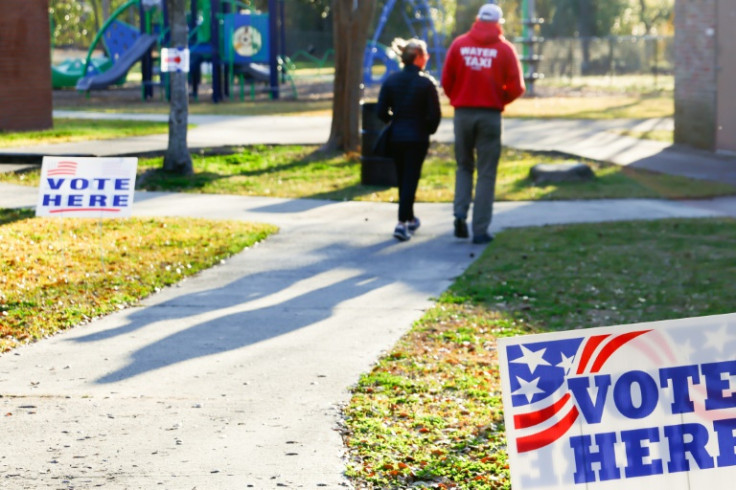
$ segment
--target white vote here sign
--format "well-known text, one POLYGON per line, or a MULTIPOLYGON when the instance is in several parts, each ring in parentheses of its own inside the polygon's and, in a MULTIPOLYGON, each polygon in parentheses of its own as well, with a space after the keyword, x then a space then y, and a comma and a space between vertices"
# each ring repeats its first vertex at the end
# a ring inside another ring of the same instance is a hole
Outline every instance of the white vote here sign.
POLYGON ((127 217, 131 215, 134 194, 137 165, 137 158, 44 157, 41 172, 41 178, 39 186, 39 196, 36 211, 36 216, 69 217, 127 217))
POLYGON ((544 489, 676 490, 733 488, 736 483, 736 314, 724 315, 499 339, 499 357, 512 485, 513 490, 544 489))

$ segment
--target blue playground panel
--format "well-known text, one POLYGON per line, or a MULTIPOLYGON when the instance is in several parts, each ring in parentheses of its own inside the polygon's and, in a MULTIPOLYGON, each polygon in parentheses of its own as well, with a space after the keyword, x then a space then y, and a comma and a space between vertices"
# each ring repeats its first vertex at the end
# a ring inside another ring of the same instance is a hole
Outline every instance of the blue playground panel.
POLYGON ((224 39, 225 56, 228 61, 232 60, 234 64, 269 63, 269 14, 227 14, 224 19, 225 34, 224 39))

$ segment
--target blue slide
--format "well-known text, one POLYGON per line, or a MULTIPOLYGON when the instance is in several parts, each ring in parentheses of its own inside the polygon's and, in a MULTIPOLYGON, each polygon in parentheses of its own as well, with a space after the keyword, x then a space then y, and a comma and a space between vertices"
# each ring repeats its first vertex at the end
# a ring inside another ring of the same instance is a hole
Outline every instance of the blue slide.
POLYGON ((135 43, 116 60, 111 68, 104 72, 97 74, 89 75, 79 79, 76 85, 76 89, 80 91, 85 91, 106 88, 114 83, 126 74, 131 67, 145 55, 156 42, 159 37, 152 35, 142 34, 136 39, 135 43))

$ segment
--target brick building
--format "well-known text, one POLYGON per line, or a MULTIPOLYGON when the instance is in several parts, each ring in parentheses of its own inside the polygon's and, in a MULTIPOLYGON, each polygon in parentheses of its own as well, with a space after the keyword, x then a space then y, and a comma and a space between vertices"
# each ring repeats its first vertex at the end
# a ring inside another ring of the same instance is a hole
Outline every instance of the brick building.
POLYGON ((49 18, 48 9, 48 0, 2 0, 2 14, 0 18, 0 130, 26 130, 50 128, 52 124, 52 101, 49 18))
POLYGON ((675 142, 713 151, 736 153, 736 98, 732 96, 736 87, 736 44, 733 40, 732 30, 736 24, 736 0, 676 0, 675 7, 675 142))

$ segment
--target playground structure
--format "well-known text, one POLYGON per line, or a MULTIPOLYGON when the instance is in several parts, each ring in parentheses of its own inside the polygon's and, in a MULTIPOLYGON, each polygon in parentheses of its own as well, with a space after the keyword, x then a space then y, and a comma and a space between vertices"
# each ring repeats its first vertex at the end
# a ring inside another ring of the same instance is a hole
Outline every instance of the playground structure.
POLYGON ((428 50, 430 57, 426 70, 439 80, 446 53, 445 42, 445 34, 435 26, 438 22, 441 26, 445 13, 439 0, 387 0, 381 12, 377 26, 373 36, 367 43, 363 64, 364 84, 368 86, 381 83, 393 72, 398 71, 400 66, 397 55, 389 48, 378 41, 392 12, 399 11, 404 19, 411 37, 422 39, 427 43, 428 50), (385 71, 378 77, 374 72, 374 64, 377 62, 385 65, 385 71))
MULTIPOLYGON (((400 12, 409 30, 411 36, 424 40, 427 44, 430 57, 426 70, 440 80, 443 63, 445 59, 447 43, 443 31, 436 26, 444 24, 444 12, 440 0, 387 0, 383 8, 373 37, 368 41, 364 58, 364 85, 369 86, 383 83, 390 73, 397 71, 400 67, 397 55, 388 47, 379 43, 379 39, 391 14, 396 11, 400 12), (379 75, 375 73, 374 66, 377 62, 385 65, 385 71, 379 75)), ((535 0, 521 0, 523 34, 519 41, 522 45, 521 60, 529 95, 534 94, 534 82, 545 77, 537 70, 542 57, 537 52, 544 39, 536 35, 536 28, 545 21, 535 17, 535 0)), ((497 0, 488 0, 492 3, 498 3, 497 0)))
MULTIPOLYGON (((252 12, 250 5, 236 0, 192 0, 188 15, 190 56, 191 60, 190 83, 195 99, 202 80, 202 66, 206 64, 211 70, 213 102, 218 102, 231 94, 235 82, 240 81, 242 98, 246 82, 250 83, 253 97, 256 83, 265 83, 272 98, 279 98, 280 83, 293 82, 285 69, 286 65, 278 54, 284 45, 283 28, 284 0, 269 0, 269 14, 252 12)), ((141 62, 142 94, 143 100, 152 98, 155 85, 166 87, 166 73, 161 73, 157 61, 161 49, 170 43, 168 19, 165 2, 161 0, 129 0, 111 14, 93 40, 85 60, 68 60, 52 68, 52 80, 54 88, 73 87, 80 91, 100 90, 124 82, 129 71, 137 62, 141 62), (126 16, 133 17, 137 15, 139 26, 134 26, 121 20, 126 16), (93 57, 100 44, 107 56, 93 57)))

